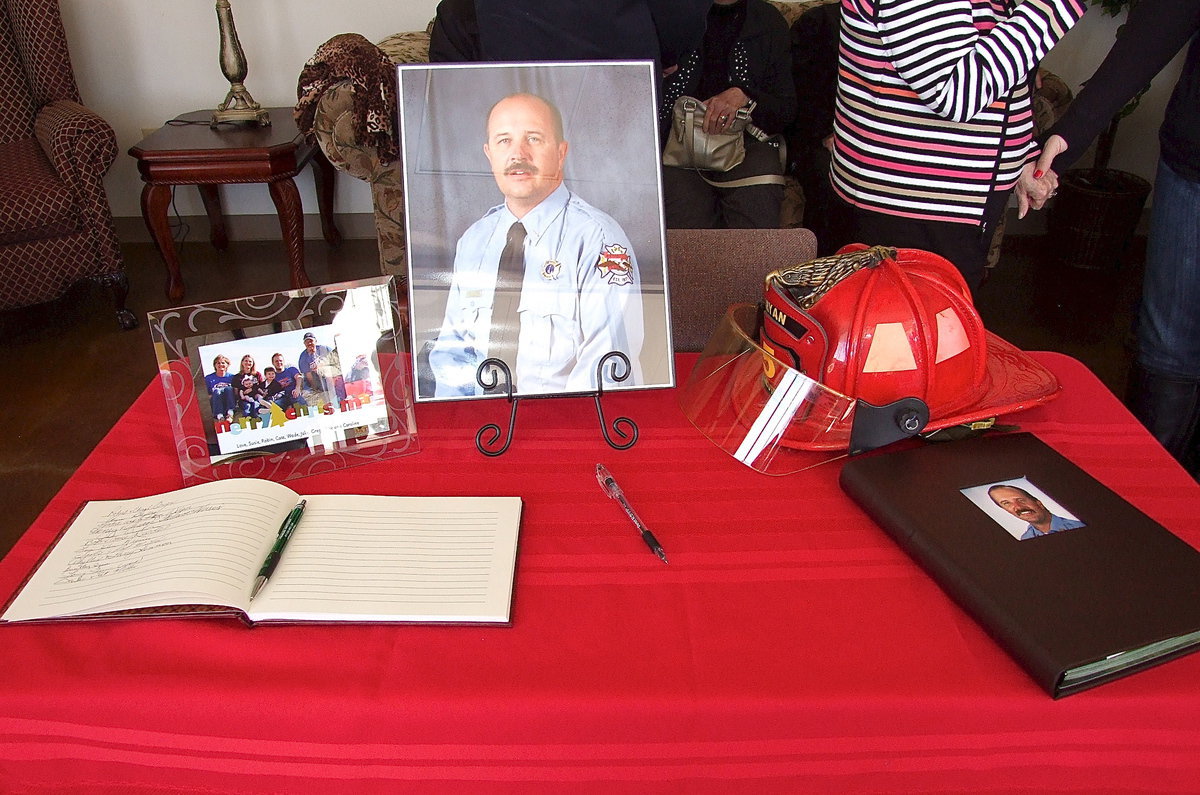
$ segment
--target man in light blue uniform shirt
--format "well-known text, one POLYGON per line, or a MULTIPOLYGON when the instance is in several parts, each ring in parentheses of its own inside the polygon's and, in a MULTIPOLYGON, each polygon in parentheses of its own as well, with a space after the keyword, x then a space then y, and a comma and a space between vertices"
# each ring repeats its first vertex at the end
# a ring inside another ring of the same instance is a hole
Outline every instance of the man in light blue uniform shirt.
MULTIPOLYGON (((640 385, 642 378, 639 357, 644 337, 640 277, 630 241, 615 220, 578 197, 563 184, 563 166, 567 152, 560 115, 551 103, 532 94, 514 94, 497 102, 489 113, 484 151, 504 200, 466 230, 457 243, 449 296, 441 331, 428 356, 438 397, 481 394, 476 375, 478 364, 496 352, 488 350, 499 332, 493 325, 493 308, 501 256, 513 224, 519 221, 524 230, 524 272, 517 311, 520 317, 515 362, 507 361, 518 394, 595 391, 596 364, 610 351, 620 351, 629 358, 632 371, 622 385, 640 385)), ((605 366, 605 386, 611 386, 609 366, 605 366)))
POLYGON ((989 487, 988 494, 997 505, 1018 518, 1030 523, 1019 540, 1024 540, 1062 531, 1085 527, 1085 523, 1069 518, 1058 516, 1050 512, 1040 500, 1021 488, 1005 484, 989 487))

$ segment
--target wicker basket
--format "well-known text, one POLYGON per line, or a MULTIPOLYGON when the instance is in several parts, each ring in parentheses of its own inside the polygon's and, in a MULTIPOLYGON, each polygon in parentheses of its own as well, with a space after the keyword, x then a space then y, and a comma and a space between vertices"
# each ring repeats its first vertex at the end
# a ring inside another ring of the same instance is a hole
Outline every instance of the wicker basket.
POLYGON ((1138 223, 1151 187, 1150 183, 1137 175, 1117 170, 1078 169, 1065 172, 1061 178, 1057 194, 1050 207, 1047 221, 1051 250, 1056 261, 1065 266, 1088 269, 1116 268, 1120 265, 1138 223))

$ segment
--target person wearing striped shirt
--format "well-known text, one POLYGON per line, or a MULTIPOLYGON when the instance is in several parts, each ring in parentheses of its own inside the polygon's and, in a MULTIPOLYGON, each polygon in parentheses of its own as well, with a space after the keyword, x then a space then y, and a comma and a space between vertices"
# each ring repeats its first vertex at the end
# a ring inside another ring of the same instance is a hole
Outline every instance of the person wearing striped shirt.
POLYGON ((1038 62, 1087 11, 1084 0, 909 0, 842 0, 842 27, 831 180, 837 198, 834 223, 839 244, 856 242, 918 248, 938 253, 955 264, 973 290, 981 283, 992 232, 1018 179, 1024 174, 1032 193, 1050 191, 1048 183, 1033 185, 1031 157, 1036 154, 1032 104, 1033 80, 1038 62))

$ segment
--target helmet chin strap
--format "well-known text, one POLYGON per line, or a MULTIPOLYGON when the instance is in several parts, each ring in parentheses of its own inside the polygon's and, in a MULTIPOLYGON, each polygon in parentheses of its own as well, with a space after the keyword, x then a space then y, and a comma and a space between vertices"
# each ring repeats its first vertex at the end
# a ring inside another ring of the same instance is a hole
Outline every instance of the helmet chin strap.
POLYGON ((861 399, 856 402, 850 437, 849 455, 854 455, 879 448, 919 434, 929 421, 929 409, 925 402, 915 397, 907 397, 878 407, 861 399))
POLYGON ((998 423, 996 417, 951 426, 927 432, 921 435, 925 440, 933 442, 957 441, 961 439, 975 437, 991 431, 1002 432, 1016 431, 1020 429, 1018 425, 998 423))

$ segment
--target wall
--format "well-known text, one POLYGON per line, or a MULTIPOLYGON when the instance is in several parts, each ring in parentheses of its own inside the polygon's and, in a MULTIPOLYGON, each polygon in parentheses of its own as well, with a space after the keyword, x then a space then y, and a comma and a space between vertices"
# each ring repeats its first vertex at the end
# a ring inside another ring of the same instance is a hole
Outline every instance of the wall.
MULTIPOLYGON (((154 129, 183 112, 214 108, 224 99, 230 85, 220 71, 218 25, 213 0, 59 0, 77 77, 85 102, 114 126, 121 154, 105 181, 115 216, 140 218, 141 181, 134 160, 125 153, 143 137, 143 129, 154 129)), ((247 89, 263 107, 293 106, 297 80, 305 62, 323 42, 341 32, 358 32, 375 42, 402 30, 424 29, 433 15, 438 0, 232 0, 235 23, 248 63, 247 89)), ((264 186, 248 185, 221 188, 227 215, 264 214, 273 216, 276 211, 264 186)), ((348 176, 338 177, 336 212, 341 213, 371 213, 370 191, 365 184, 348 176)), ((182 216, 204 214, 195 189, 177 190, 177 209, 182 216)), ((311 175, 307 171, 297 180, 307 213, 317 212, 311 175)))
MULTIPOLYGON (((219 34, 212 0, 60 0, 77 76, 85 101, 114 126, 122 153, 138 142, 144 129, 157 127, 182 112, 215 108, 229 89, 218 64, 219 34)), ((232 0, 237 29, 249 66, 246 87, 262 106, 291 106, 295 100, 296 81, 306 59, 327 39, 341 32, 359 32, 374 42, 398 31, 423 29, 433 15, 437 0, 232 0)), ((1171 87, 1180 70, 1180 57, 1159 77, 1140 110, 1123 123, 1112 165, 1152 178, 1157 152, 1156 131, 1171 87)), ((1091 73, 1110 46, 1116 23, 1094 8, 1047 59, 1046 66, 1064 77, 1074 89, 1091 73)), ((116 216, 139 218, 141 183, 132 157, 122 154, 106 179, 109 196, 116 216)), ((267 192, 262 186, 232 186, 222 189, 226 210, 229 215, 275 214, 267 192)), ((371 205, 368 186, 350 177, 340 177, 336 209, 337 213, 370 213, 371 205)), ((181 215, 203 215, 195 190, 178 191, 177 208, 181 215)), ((309 174, 297 180, 307 212, 315 212, 315 196, 309 174)))

